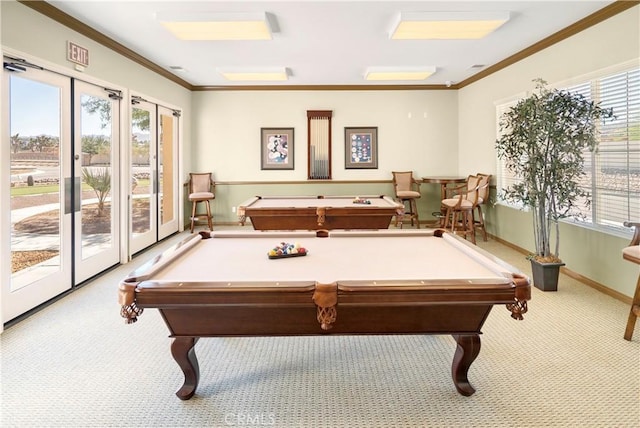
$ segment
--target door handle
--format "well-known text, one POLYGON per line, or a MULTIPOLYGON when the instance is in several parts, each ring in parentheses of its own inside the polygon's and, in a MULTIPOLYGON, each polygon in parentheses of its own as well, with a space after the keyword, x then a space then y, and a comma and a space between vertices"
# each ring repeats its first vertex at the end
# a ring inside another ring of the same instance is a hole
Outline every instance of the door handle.
POLYGON ((73 212, 77 212, 81 210, 81 197, 80 193, 81 189, 81 181, 80 177, 66 177, 64 180, 64 196, 65 202, 64 207, 64 215, 69 214, 73 212), (72 190, 72 179, 73 181, 73 193, 72 190), (75 195, 74 199, 71 195, 75 195))
POLYGON ((81 211, 81 178, 79 177, 75 177, 74 180, 75 202, 74 207, 74 211, 77 212, 81 211))
POLYGON ((65 177, 64 182, 64 197, 65 201, 64 206, 64 214, 70 214, 72 211, 72 205, 71 182, 71 178, 69 177, 65 177))

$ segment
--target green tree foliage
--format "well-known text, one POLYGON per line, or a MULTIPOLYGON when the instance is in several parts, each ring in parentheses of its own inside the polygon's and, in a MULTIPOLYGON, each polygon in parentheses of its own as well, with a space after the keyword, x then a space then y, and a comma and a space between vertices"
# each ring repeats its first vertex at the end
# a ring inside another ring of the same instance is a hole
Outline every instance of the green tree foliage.
POLYGON ((100 118, 101 128, 103 129, 107 127, 111 122, 111 102, 107 99, 102 98, 98 97, 89 96, 87 97, 83 97, 83 100, 81 104, 82 108, 87 112, 91 114, 98 114, 100 118))
POLYGON ((600 121, 613 116, 612 110, 603 108, 579 94, 548 88, 544 80, 536 79, 536 91, 529 97, 520 101, 503 115, 499 124, 501 136, 496 142, 496 149, 499 158, 505 161, 505 168, 521 180, 503 190, 501 197, 510 202, 532 209, 536 252, 535 256, 541 261, 556 261, 559 253, 559 233, 558 220, 574 215, 577 200, 584 197, 588 200, 589 195, 579 187, 580 178, 584 175, 584 150, 596 151, 598 143, 598 127, 600 121), (555 250, 551 252, 551 230, 555 225, 555 250))
POLYGON ((108 168, 91 168, 83 167, 82 170, 83 181, 93 189, 98 199, 98 203, 97 216, 104 216, 104 203, 110 191, 111 185, 111 176, 108 168))
POLYGON ((132 127, 137 128, 143 131, 146 131, 150 129, 150 116, 148 111, 136 108, 132 108, 132 127))
POLYGON ((106 136, 100 135, 86 135, 82 137, 82 152, 87 153, 91 155, 104 154, 108 153, 110 146, 110 140, 106 136))
POLYGON ((11 136, 10 141, 11 149, 14 154, 19 152, 22 146, 22 143, 18 133, 16 134, 11 136))
MULTIPOLYGON (((111 122, 111 102, 107 99, 96 97, 88 97, 81 103, 84 110, 91 114, 99 114, 102 129, 106 128, 111 122)), ((134 108, 132 110, 132 127, 144 130, 149 130, 150 123, 149 122, 150 119, 148 114, 145 110, 134 108)))
POLYGON ((28 144, 30 150, 34 152, 43 152, 50 148, 53 148, 59 145, 59 138, 42 134, 35 137, 30 137, 28 144))

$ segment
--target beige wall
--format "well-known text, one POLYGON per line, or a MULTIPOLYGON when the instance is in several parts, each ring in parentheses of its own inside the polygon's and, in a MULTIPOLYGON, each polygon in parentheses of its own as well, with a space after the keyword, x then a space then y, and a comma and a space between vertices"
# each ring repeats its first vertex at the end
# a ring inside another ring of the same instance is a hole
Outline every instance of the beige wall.
MULTIPOLYGON (((459 151, 459 172, 465 174, 479 171, 496 172, 496 160, 494 146, 496 135, 496 102, 522 94, 533 89, 532 79, 540 77, 553 84, 633 60, 637 60, 640 52, 640 6, 636 6, 601 23, 458 91, 459 151)), ((569 269, 602 284, 627 296, 632 296, 638 275, 638 267, 621 259, 621 249, 628 244, 630 238, 610 235, 567 224, 562 224, 560 254, 569 269)), ((488 214, 490 221, 489 230, 501 238, 527 250, 532 250, 534 246, 531 219, 527 213, 500 206, 488 214)))
POLYGON ((454 91, 249 91, 195 92, 193 97, 194 123, 194 138, 190 150, 194 169, 212 169, 219 181, 243 181, 307 180, 307 110, 332 110, 332 175, 334 180, 352 180, 391 179, 392 170, 413 170, 418 176, 432 174, 455 174, 457 170, 457 97, 454 91), (295 131, 295 170, 263 171, 260 167, 260 127, 293 127, 295 131), (344 127, 378 126, 378 169, 345 170, 344 127))

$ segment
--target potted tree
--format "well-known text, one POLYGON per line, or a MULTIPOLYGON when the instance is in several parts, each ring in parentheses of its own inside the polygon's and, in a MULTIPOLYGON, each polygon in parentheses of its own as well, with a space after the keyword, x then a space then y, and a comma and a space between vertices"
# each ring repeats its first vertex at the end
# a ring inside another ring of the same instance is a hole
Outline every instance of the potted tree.
POLYGON ((504 113, 499 122, 500 137, 496 142, 497 156, 503 160, 505 166, 519 181, 503 190, 499 197, 531 211, 535 243, 535 253, 530 255, 534 285, 545 291, 557 291, 559 270, 564 264, 559 257, 559 219, 579 215, 577 208, 578 202, 590 203, 589 194, 579 185, 585 174, 583 168, 585 152, 596 150, 598 142, 598 125, 600 121, 613 116, 612 110, 604 108, 580 94, 549 88, 543 79, 535 79, 536 86, 534 92, 504 113))

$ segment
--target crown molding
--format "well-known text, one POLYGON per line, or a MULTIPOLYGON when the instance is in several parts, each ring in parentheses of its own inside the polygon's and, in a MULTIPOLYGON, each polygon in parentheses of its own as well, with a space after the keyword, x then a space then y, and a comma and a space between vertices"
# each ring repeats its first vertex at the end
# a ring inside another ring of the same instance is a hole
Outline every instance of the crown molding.
POLYGON ((447 88, 447 85, 432 85, 248 85, 226 86, 194 86, 192 91, 380 91, 391 90, 395 91, 402 90, 449 90, 458 89, 455 84, 447 88))

